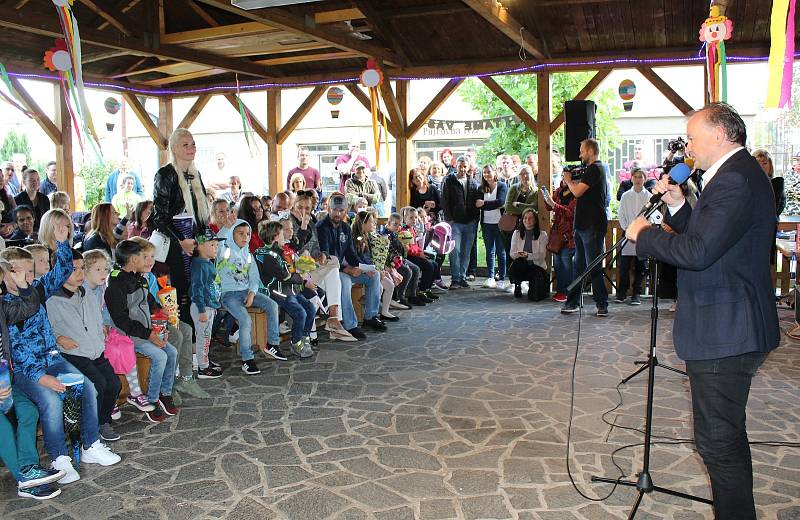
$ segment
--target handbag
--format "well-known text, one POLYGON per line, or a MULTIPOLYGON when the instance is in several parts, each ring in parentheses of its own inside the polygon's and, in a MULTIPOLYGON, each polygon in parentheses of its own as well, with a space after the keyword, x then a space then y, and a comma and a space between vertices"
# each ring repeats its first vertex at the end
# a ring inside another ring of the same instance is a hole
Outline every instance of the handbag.
POLYGON ((554 229, 552 229, 547 241, 546 249, 550 252, 554 254, 558 254, 564 247, 568 241, 567 237, 565 234, 554 229))
POLYGON ((115 328, 111 327, 105 340, 105 356, 114 370, 116 374, 121 375, 129 373, 136 364, 136 355, 134 349, 134 343, 129 337, 122 334, 115 328))
POLYGON ((170 248, 171 239, 161 232, 155 229, 148 240, 154 245, 155 249, 154 259, 158 262, 165 262, 170 248))
POLYGON ((508 213, 504 213, 501 217, 498 223, 498 226, 501 231, 508 232, 513 232, 517 228, 519 217, 518 215, 513 215, 508 213))

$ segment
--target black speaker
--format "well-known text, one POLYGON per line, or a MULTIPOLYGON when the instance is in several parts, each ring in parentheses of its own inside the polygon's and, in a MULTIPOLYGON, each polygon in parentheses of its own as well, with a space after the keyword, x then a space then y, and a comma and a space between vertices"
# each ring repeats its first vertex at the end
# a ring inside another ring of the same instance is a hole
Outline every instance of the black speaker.
POLYGON ((584 139, 596 137, 596 128, 595 119, 597 107, 595 102, 587 100, 570 100, 565 102, 564 110, 565 114, 565 160, 569 162, 580 160, 580 144, 584 139))

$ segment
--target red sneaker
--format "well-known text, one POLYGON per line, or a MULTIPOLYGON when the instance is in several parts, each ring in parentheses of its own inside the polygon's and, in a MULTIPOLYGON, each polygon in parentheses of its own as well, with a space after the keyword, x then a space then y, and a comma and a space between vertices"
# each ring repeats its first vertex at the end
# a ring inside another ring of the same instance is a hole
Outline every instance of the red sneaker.
POLYGON ((567 298, 565 294, 561 293, 555 293, 557 294, 553 297, 553 301, 562 303, 567 301, 567 298))

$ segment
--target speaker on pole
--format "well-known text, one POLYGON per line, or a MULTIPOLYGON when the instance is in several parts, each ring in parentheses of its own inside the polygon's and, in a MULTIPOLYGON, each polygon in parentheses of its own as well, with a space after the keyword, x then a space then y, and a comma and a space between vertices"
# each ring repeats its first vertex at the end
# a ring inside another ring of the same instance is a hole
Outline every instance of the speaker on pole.
POLYGON ((597 107, 593 101, 585 100, 570 100, 565 102, 564 110, 565 116, 565 157, 566 161, 576 161, 580 160, 579 154, 580 150, 580 144, 584 139, 596 137, 596 129, 595 118, 597 107))

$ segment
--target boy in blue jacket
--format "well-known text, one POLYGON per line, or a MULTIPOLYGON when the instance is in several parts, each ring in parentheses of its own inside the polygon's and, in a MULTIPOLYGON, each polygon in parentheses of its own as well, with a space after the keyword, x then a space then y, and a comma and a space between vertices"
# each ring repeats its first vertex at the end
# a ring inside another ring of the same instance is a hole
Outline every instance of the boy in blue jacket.
POLYGON ((191 277, 189 290, 191 303, 190 311, 194 324, 196 339, 196 353, 199 379, 211 379, 218 378, 223 374, 220 368, 210 366, 208 353, 212 337, 212 328, 216 311, 220 306, 220 291, 217 272, 213 261, 217 255, 219 242, 225 240, 216 236, 208 227, 204 233, 195 237, 197 244, 197 255, 191 260, 191 277))

